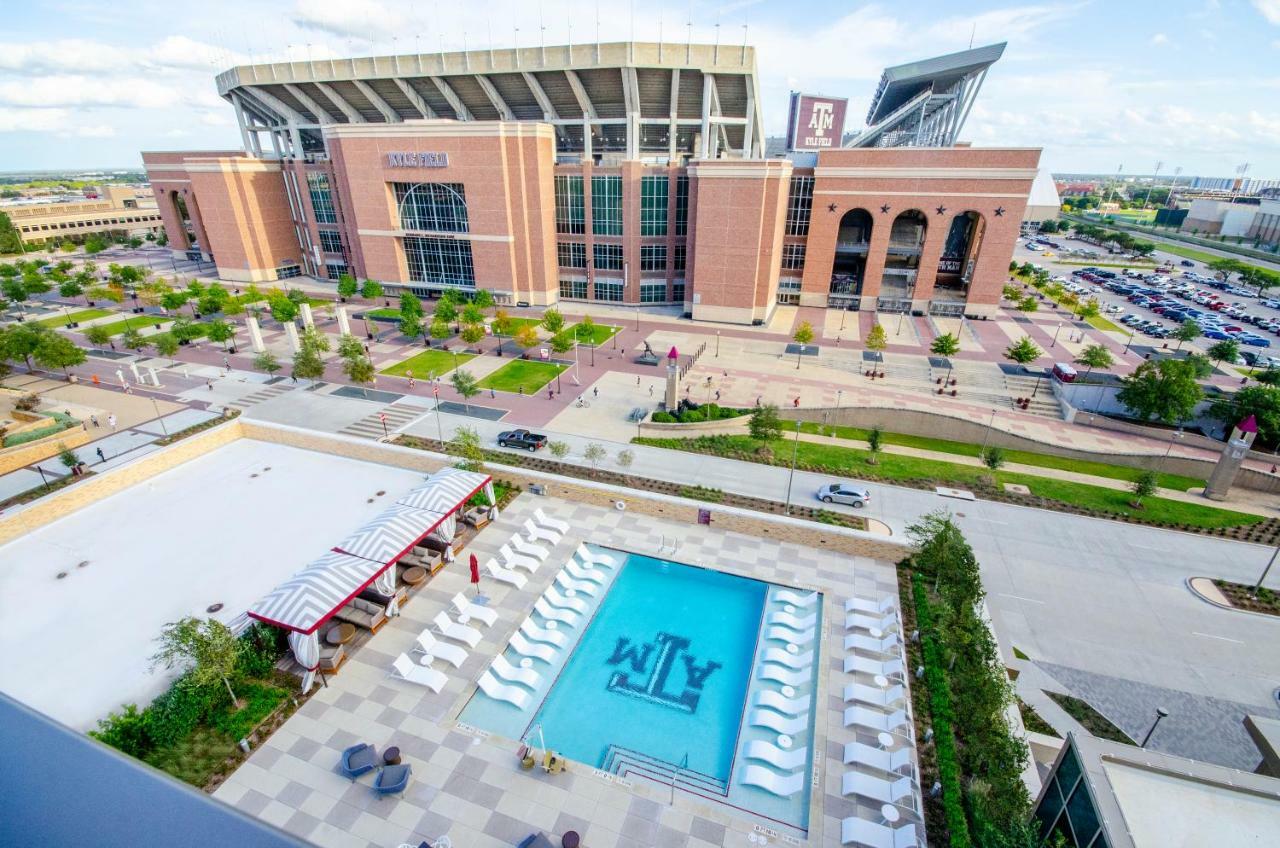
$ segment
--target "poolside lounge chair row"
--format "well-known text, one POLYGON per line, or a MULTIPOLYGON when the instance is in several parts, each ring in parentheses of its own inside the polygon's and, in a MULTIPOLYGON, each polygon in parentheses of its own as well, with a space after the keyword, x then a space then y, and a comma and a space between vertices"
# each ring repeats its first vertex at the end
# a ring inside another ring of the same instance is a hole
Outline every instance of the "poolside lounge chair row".
POLYGON ((427 665, 414 662, 409 654, 401 653, 393 663, 391 674, 403 680, 425 686, 438 694, 447 682, 446 675, 429 666, 437 658, 459 669, 468 656, 468 650, 437 638, 436 631, 442 637, 474 648, 482 638, 481 631, 469 625, 472 620, 489 627, 497 621, 497 611, 468 600, 460 591, 450 602, 460 618, 455 622, 444 609, 436 615, 431 626, 419 633, 412 651, 430 658, 427 665))
MULTIPOLYGON (((540 543, 545 542, 553 546, 559 543, 570 528, 568 523, 549 517, 538 507, 533 516, 522 523, 523 536, 518 532, 512 535, 499 549, 499 558, 489 558, 484 565, 487 573, 495 579, 521 589, 526 585, 528 578, 521 570, 534 575, 550 554, 549 549, 540 543)), ((572 562, 573 567, 569 572, 569 578, 580 581, 595 579, 595 566, 615 564, 612 558, 606 555, 594 553, 580 543, 574 554, 582 563, 572 562)), ((602 576, 597 582, 603 582, 602 576)))

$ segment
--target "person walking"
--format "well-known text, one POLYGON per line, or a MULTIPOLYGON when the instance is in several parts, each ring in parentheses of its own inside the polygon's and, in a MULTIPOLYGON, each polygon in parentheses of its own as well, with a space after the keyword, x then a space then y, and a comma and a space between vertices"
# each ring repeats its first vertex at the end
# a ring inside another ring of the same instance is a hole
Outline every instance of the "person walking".
POLYGON ((223 355, 224 368, 229 372, 231 368, 228 355, 223 355))
POLYGON ((92 424, 94 428, 100 428, 100 423, 96 415, 97 414, 91 414, 90 419, 92 424))
POLYGON ((719 402, 721 398, 721 393, 718 389, 715 393, 715 399, 718 403, 719 402))
POLYGON ((593 387, 593 398, 599 399, 598 398, 598 387, 593 387))
POLYGON ((641 383, 641 379, 640 375, 637 375, 637 380, 636 384, 638 387, 641 383))
POLYGON ((96 452, 98 456, 101 463, 105 463, 106 459, 105 455, 101 447, 97 447, 96 452))
POLYGON ((108 424, 112 431, 112 432, 116 432, 117 428, 117 419, 114 413, 110 413, 108 417, 108 424))
POLYGON ((649 393, 649 395, 651 398, 654 394, 654 388, 651 384, 648 389, 649 393))
POLYGON ((798 396, 794 398, 793 402, 793 406, 794 408, 798 408, 800 404, 800 399, 798 396))
POLYGON ((554 399, 554 391, 552 388, 548 387, 548 399, 554 399))

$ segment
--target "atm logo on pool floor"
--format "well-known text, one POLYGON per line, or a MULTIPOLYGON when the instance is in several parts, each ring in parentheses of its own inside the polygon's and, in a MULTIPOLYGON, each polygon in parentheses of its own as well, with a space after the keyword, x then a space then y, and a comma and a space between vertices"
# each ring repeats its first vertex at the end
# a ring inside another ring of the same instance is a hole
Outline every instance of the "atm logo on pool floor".
POLYGON ((607 685, 609 691, 636 697, 654 704, 682 710, 691 713, 696 712, 700 698, 708 678, 721 667, 721 663, 711 660, 702 665, 697 665, 697 658, 688 650, 692 642, 687 638, 659 631, 654 642, 634 643, 625 637, 618 637, 612 655, 605 661, 608 666, 626 666, 626 670, 616 671, 612 674, 607 685), (679 692, 670 691, 672 673, 683 668, 685 684, 679 692))

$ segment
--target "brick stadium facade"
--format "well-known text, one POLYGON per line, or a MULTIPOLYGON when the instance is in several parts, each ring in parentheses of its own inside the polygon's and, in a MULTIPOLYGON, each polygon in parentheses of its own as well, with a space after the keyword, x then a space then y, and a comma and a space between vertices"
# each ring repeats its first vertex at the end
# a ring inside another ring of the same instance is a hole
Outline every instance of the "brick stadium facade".
POLYGON ((833 149, 781 158, 763 157, 753 50, 629 43, 405 57, 238 68, 219 76, 220 90, 236 107, 245 140, 245 151, 143 153, 172 249, 201 252, 227 281, 268 281, 303 275, 332 279, 345 272, 432 297, 447 288, 489 288, 501 302, 545 305, 568 299, 628 304, 681 304, 694 319, 738 323, 764 322, 778 303, 853 309, 902 309, 982 316, 995 310, 1039 160, 1040 150, 957 146, 833 149))

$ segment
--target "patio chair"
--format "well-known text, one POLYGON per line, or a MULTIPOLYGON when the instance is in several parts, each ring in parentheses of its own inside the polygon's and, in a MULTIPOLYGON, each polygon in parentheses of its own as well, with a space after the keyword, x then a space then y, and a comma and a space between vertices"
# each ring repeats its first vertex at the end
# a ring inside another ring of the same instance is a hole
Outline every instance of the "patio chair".
POLYGON ((503 701, 511 704, 522 710, 527 708, 529 700, 528 693, 514 685, 501 683, 487 668, 481 675, 477 682, 479 687, 485 695, 495 700, 503 701))
POLYGON ((757 693, 756 702, 758 706, 767 707, 790 716, 807 715, 812 700, 809 695, 791 698, 770 690, 764 690, 757 693))
POLYGON ((890 713, 886 713, 867 707, 854 705, 845 709, 843 718, 845 727, 862 727, 877 733, 882 732, 894 732, 907 727, 909 720, 905 711, 900 709, 890 713))
POLYGON ((779 664, 794 670, 807 670, 813 665, 813 650, 803 650, 793 653, 777 648, 767 648, 763 651, 762 658, 763 662, 779 664))
POLYGON ((892 634, 878 639, 868 635, 851 634, 844 637, 844 651, 857 651, 885 656, 892 655, 901 656, 901 640, 897 634, 892 634))
POLYGON ((897 613, 897 598, 893 595, 884 595, 877 599, 870 599, 858 596, 853 596, 846 600, 844 607, 846 613, 859 612, 869 614, 885 615, 891 612, 897 613))
POLYGON ((433 669, 417 664, 405 653, 401 653, 394 661, 390 674, 403 680, 427 687, 438 694, 447 682, 447 677, 442 673, 433 669))
POLYGON ((797 631, 777 625, 768 626, 766 633, 766 639, 778 641, 799 646, 803 646, 813 642, 816 634, 816 628, 811 628, 801 631, 797 631))
POLYGON ((897 631, 899 624, 898 616, 893 614, 881 616, 854 612, 846 615, 845 626, 847 630, 857 629, 872 630, 878 630, 885 634, 897 631))
POLYGON ((843 692, 845 701, 855 701, 872 705, 882 708, 887 708, 898 705, 905 698, 905 692, 902 685, 896 685, 882 689, 878 687, 855 683, 846 684, 843 692))
POLYGON ((744 754, 745 758, 750 759, 760 760, 778 769, 790 772, 804 767, 808 760, 809 752, 808 748, 799 748, 791 750, 784 750, 771 742, 763 740, 752 740, 745 745, 744 754))
POLYGON ((484 638, 478 629, 452 621, 446 612, 442 610, 433 618, 433 623, 439 632, 447 638, 464 643, 473 648, 484 638))
POLYGON ((575 626, 579 619, 579 615, 569 610, 553 607, 545 598, 539 597, 534 604, 534 610, 544 618, 548 620, 553 620, 570 627, 575 626))
POLYGON ((497 612, 490 608, 476 603, 467 598, 462 592, 458 592, 452 599, 452 605, 459 615, 464 615, 471 619, 481 621, 487 626, 492 626, 497 620, 497 612))
POLYGON ((570 576, 576 579, 590 581, 602 585, 606 579, 604 575, 598 570, 590 566, 584 567, 577 564, 575 560, 571 559, 564 566, 564 571, 570 576))
POLYGON ((575 580, 569 577, 563 570, 556 575, 555 583, 564 589, 573 591, 590 596, 594 595, 599 586, 591 582, 575 580))
POLYGON ((814 628, 817 622, 817 615, 813 614, 803 617, 796 616, 782 611, 775 611, 769 614, 768 623, 782 625, 798 631, 802 631, 814 628))
POLYGON ((443 660, 458 668, 462 665, 469 653, 460 647, 436 639, 429 627, 418 634, 414 651, 424 653, 443 660))
POLYGON ((508 542, 516 553, 536 560, 540 563, 546 559, 550 553, 548 549, 540 545, 538 545, 526 540, 517 533, 511 536, 508 542))
POLYGON ((574 555, 581 559, 583 563, 589 566, 602 566, 612 568, 616 567, 617 562, 613 556, 607 554, 594 551, 587 547, 585 543, 580 543, 574 552, 574 555))
POLYGON ((527 584, 527 578, 512 570, 498 565, 494 559, 491 558, 486 561, 485 566, 487 572, 495 579, 513 586, 521 590, 527 584))
POLYGON ((920 845, 915 824, 906 824, 893 828, 855 817, 848 817, 843 820, 841 826, 841 844, 863 846, 867 848, 916 848, 920 845))
POLYGON ((805 730, 808 726, 808 716, 788 717, 771 710, 758 708, 751 711, 749 721, 751 725, 767 728, 781 734, 794 736, 805 730))
POLYGON ((522 526, 529 542, 545 541, 552 545, 558 544, 562 537, 562 533, 535 525, 532 520, 526 520, 522 526))
POLYGON ((844 764, 869 766, 890 773, 899 773, 905 765, 908 769, 908 775, 913 777, 912 747, 905 747, 892 751, 885 750, 854 741, 844 745, 843 760, 844 764))
POLYGON ((502 559, 504 566, 508 568, 521 568, 533 575, 540 566, 542 561, 515 552, 507 542, 499 547, 499 555, 502 559))
POLYGON ((571 528, 569 524, 561 520, 555 519, 546 515, 540 507, 535 509, 534 516, 534 521, 540 526, 545 527, 562 535, 569 532, 571 528))
POLYGON ((379 795, 397 794, 403 792, 407 786, 411 773, 411 767, 407 764, 387 765, 379 771, 372 785, 373 791, 379 795))
POLYGON ((795 687, 806 685, 812 676, 808 670, 794 670, 776 665, 772 663, 763 663, 757 676, 762 680, 768 680, 795 687))
POLYGON ((358 777, 374 769, 380 762, 376 749, 372 746, 365 743, 359 743, 344 750, 342 754, 339 766, 342 774, 353 781, 358 777))
POLYGON ((904 674, 904 664, 901 658, 893 658, 881 661, 880 660, 854 654, 846 657, 844 661, 844 672, 849 673, 859 672, 866 674, 901 678, 904 674))
MULTIPOLYGON (((905 798, 910 799, 913 793, 913 779, 904 776, 892 781, 887 781, 869 774, 857 771, 848 771, 842 777, 842 795, 858 795, 886 804, 895 804, 905 798)), ((914 810, 914 802, 910 805, 914 810)))
POLYGON ((779 603, 807 609, 815 604, 819 597, 819 593, 815 592, 805 593, 801 593, 786 589, 779 589, 773 595, 772 600, 779 603))
POLYGON ((528 657, 541 660, 549 664, 553 662, 559 652, 544 644, 528 640, 523 634, 518 631, 513 633, 509 641, 509 647, 523 657, 528 657))
POLYGON ((581 614, 585 614, 589 608, 588 604, 582 600, 577 598, 570 598, 564 595, 554 586, 549 586, 542 596, 551 606, 572 610, 581 614))
POLYGON ((514 665, 499 653, 494 659, 490 666, 490 670, 498 677, 508 681, 526 686, 531 689, 537 689, 542 681, 542 677, 531 669, 523 668, 514 665))
POLYGON ((543 628, 532 622, 531 618, 526 618, 519 627, 519 631, 533 640, 550 644, 558 648, 564 648, 568 642, 567 636, 549 628, 543 628))
POLYGON ((787 775, 780 775, 767 768, 756 765, 746 765, 742 772, 741 783, 760 787, 771 793, 780 797, 789 797, 802 790, 809 776, 803 772, 792 773, 787 775))

